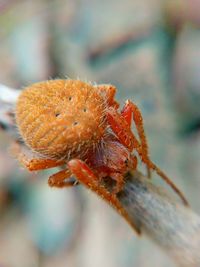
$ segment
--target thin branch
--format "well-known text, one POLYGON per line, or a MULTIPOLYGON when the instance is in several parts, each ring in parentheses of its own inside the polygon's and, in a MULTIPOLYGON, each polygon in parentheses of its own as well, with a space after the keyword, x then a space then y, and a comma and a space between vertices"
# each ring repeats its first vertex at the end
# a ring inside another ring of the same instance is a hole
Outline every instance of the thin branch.
MULTIPOLYGON (((138 172, 134 172, 129 174, 128 174, 126 183, 123 191, 118 194, 119 200, 126 211, 128 212, 130 219, 137 223, 142 230, 142 232, 149 236, 149 238, 153 240, 171 256, 177 264, 177 266, 186 267, 200 267, 200 217, 189 208, 178 203, 162 188, 155 185, 147 178, 138 172)), ((0 85, 0 125, 4 125, 2 128, 12 134, 12 136, 16 136, 16 129, 14 126, 14 121, 12 120, 9 112, 13 111, 15 102, 18 95, 18 91, 0 85)))
POLYGON ((143 233, 145 233, 160 246, 174 259, 178 266, 185 267, 200 267, 200 217, 189 208, 178 203, 162 188, 160 188, 152 183, 149 179, 145 177, 139 172, 130 173, 124 188, 123 192, 120 193, 119 198, 120 202, 128 213, 131 219, 133 219, 141 228, 143 233))
POLYGON ((0 85, 0 129, 6 130, 12 137, 16 139, 18 136, 14 120, 14 110, 15 104, 20 92, 19 90, 13 89, 1 84, 0 85))

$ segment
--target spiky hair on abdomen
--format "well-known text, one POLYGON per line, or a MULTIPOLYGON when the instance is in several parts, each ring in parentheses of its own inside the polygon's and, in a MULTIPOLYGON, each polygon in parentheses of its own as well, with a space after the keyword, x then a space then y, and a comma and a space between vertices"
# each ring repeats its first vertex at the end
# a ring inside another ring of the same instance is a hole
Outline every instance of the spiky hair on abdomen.
POLYGON ((67 158, 71 155, 75 156, 89 149, 99 143, 105 132, 106 126, 105 118, 106 102, 105 97, 102 96, 95 87, 90 84, 77 80, 48 80, 50 81, 39 82, 25 88, 19 96, 16 107, 16 121, 20 134, 25 142, 32 150, 37 152, 44 156, 60 159, 61 158, 67 158))

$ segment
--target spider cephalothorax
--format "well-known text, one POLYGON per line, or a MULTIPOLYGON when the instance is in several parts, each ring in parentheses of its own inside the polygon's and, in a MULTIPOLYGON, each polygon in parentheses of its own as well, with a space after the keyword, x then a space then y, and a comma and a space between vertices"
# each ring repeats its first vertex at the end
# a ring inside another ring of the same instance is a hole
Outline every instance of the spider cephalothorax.
MULTIPOLYGON (((133 152, 136 152, 141 160, 147 167, 149 178, 150 176, 150 170, 155 170, 174 190, 181 198, 186 205, 187 201, 181 192, 172 182, 151 160, 148 153, 148 148, 143 126, 143 121, 141 113, 137 106, 129 100, 120 112, 119 108, 119 104, 114 100, 116 89, 113 85, 94 85, 77 80, 52 80, 34 84, 26 88, 19 97, 16 107, 16 120, 19 131, 24 141, 29 147, 31 151, 39 153, 40 157, 29 158, 18 148, 14 151, 20 162, 28 169, 32 171, 66 165, 66 168, 49 177, 49 185, 59 187, 73 186, 75 183, 69 179, 74 174, 78 181, 96 192, 110 203, 130 222, 128 215, 121 205, 116 194, 122 190, 125 182, 125 177, 128 172, 137 168, 137 159, 133 152), (115 182, 115 185, 111 191, 102 185, 105 178, 115 182), (132 118, 135 124, 139 138, 137 138, 131 129, 132 118)), ((132 224, 139 234, 140 230, 136 225, 132 224)))

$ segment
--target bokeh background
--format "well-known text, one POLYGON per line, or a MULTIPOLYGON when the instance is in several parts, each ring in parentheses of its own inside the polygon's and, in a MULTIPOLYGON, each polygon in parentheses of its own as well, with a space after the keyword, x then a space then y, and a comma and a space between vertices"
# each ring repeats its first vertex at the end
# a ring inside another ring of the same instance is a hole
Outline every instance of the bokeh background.
MULTIPOLYGON (((112 83, 118 87, 117 99, 122 103, 128 98, 132 99, 142 110, 152 158, 173 180, 185 193, 195 211, 200 212, 200 88, 200 0, 192 0, 60 0, 42 1, 0 0, 0 83, 20 89, 34 82, 54 78, 78 78, 99 83, 112 83)), ((20 168, 15 160, 10 155, 8 149, 12 140, 5 132, 0 132, 0 267, 7 267, 72 267, 134 267, 168 267, 174 265, 161 249, 145 237, 137 238, 128 225, 110 208, 93 194, 81 187, 61 190, 48 188, 47 177, 52 171, 31 174, 20 168)), ((163 183, 154 175, 154 183, 163 183)))

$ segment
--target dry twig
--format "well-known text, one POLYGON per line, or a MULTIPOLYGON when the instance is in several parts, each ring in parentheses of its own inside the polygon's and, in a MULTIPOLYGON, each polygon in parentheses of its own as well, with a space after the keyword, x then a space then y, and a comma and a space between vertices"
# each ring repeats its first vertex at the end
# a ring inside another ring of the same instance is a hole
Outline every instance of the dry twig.
POLYGON ((139 172, 130 173, 123 192, 119 194, 119 199, 131 218, 132 218, 138 223, 141 228, 143 233, 145 233, 167 252, 176 262, 177 266, 186 267, 200 267, 200 217, 190 209, 178 203, 163 189, 151 183, 148 178, 144 177, 139 172))

